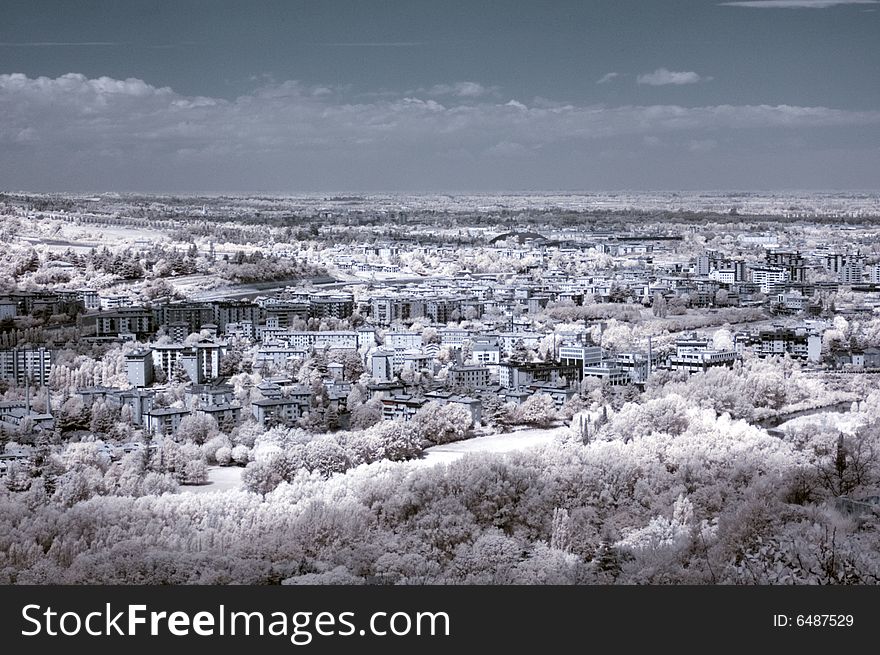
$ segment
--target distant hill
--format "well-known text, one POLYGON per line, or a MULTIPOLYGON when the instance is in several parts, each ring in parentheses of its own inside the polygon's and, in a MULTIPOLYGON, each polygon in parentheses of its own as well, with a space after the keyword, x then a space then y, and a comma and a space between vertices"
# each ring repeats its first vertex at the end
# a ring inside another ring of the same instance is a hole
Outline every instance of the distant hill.
POLYGON ((516 238, 518 243, 522 244, 526 242, 541 241, 545 242, 549 241, 546 237, 538 233, 532 232, 508 232, 495 237, 489 242, 492 244, 512 238, 516 238))

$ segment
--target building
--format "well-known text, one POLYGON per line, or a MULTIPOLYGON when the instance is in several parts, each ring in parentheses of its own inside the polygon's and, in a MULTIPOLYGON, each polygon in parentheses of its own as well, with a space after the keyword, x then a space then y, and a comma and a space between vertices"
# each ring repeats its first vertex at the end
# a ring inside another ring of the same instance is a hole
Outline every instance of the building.
POLYGON ((191 382, 199 384, 219 377, 220 360, 225 352, 225 344, 205 339, 192 345, 176 344, 153 344, 152 353, 154 369, 160 370, 169 378, 184 371, 191 382))
POLYGON ((632 383, 637 384, 642 384, 646 382, 650 374, 658 368, 661 362, 659 357, 656 353, 634 352, 618 352, 615 357, 615 362, 616 366, 628 372, 632 383))
POLYGON ((535 382, 527 387, 527 390, 533 394, 544 394, 550 396, 554 401, 557 410, 561 410, 565 403, 577 394, 576 390, 564 384, 544 382, 535 382))
POLYGON ((285 424, 292 423, 297 420, 307 411, 308 405, 308 400, 304 405, 299 397, 285 397, 278 399, 269 399, 253 401, 251 404, 253 417, 263 426, 275 422, 285 424))
POLYGON ((11 402, 0 402, 0 427, 11 430, 17 430, 26 419, 30 421, 32 426, 36 429, 40 430, 45 429, 51 429, 54 425, 54 418, 51 414, 38 412, 30 408, 26 402, 15 401, 11 402))
POLYGON ((544 335, 540 333, 532 332, 503 332, 498 334, 499 343, 502 349, 504 356, 509 358, 519 342, 527 348, 533 349, 537 348, 544 335))
POLYGON ((241 339, 252 340, 255 335, 254 323, 250 321, 241 321, 239 322, 231 322, 227 323, 221 333, 227 337, 233 339, 241 339))
POLYGON ((841 285, 851 286, 862 283, 864 271, 864 260, 860 257, 848 256, 838 272, 838 280, 841 285))
POLYGON ((864 349, 862 352, 863 364, 864 368, 873 369, 880 368, 880 348, 870 347, 864 349))
POLYGON ((128 381, 133 387, 140 388, 150 386, 153 382, 154 378, 152 350, 149 348, 141 348, 131 352, 126 355, 126 366, 128 381))
POLYGON ((24 387, 29 384, 33 386, 47 386, 56 351, 41 347, 39 348, 15 348, 0 350, 0 379, 14 386, 24 387))
POLYGON ((303 360, 308 356, 308 352, 305 348, 293 347, 279 343, 269 342, 259 347, 255 356, 254 365, 257 370, 267 368, 282 368, 289 362, 293 360, 303 360))
POLYGON ((146 415, 153 407, 155 397, 155 393, 151 391, 138 388, 128 391, 121 391, 117 394, 110 396, 112 405, 118 400, 119 406, 128 406, 131 410, 131 420, 134 425, 141 426, 145 424, 146 420, 146 415))
POLYGON ((188 408, 192 410, 202 410, 207 407, 218 405, 226 405, 234 402, 234 389, 232 385, 222 384, 217 385, 197 384, 189 384, 185 390, 184 401, 188 408))
POLYGON ((805 327, 787 328, 780 326, 774 326, 771 328, 763 329, 752 335, 747 343, 752 347, 757 355, 761 357, 777 356, 781 357, 787 355, 793 358, 815 362, 820 362, 822 351, 822 335, 818 332, 805 327))
POLYGON ((610 386, 618 386, 627 385, 632 383, 632 379, 629 371, 613 362, 605 361, 599 363, 586 366, 582 369, 583 375, 583 379, 593 379, 610 386))
POLYGON ((384 342, 384 347, 396 350, 416 349, 421 348, 423 342, 421 333, 417 332, 411 332, 393 331, 386 334, 384 342))
POLYGON ((795 282, 806 282, 806 263, 804 258, 799 251, 769 250, 766 255, 766 262, 772 266, 782 268, 785 272, 788 280, 795 282))
POLYGON ((489 368, 483 365, 459 365, 450 368, 447 380, 451 386, 469 389, 476 389, 488 387, 490 383, 491 374, 489 368))
POLYGON ((318 293, 309 295, 309 317, 318 319, 329 318, 334 318, 341 319, 350 317, 354 312, 354 299, 352 293, 318 293))
POLYGON ((467 329, 459 328, 454 328, 444 327, 446 328, 441 328, 437 331, 441 339, 441 346, 461 347, 465 341, 471 336, 467 329))
POLYGON ((701 277, 710 275, 710 257, 707 255, 701 255, 696 258, 694 266, 694 274, 701 277))
POLYGON ((6 321, 15 318, 18 314, 18 303, 10 300, 0 300, 0 321, 6 321))
POLYGON ((759 286, 761 293, 767 294, 771 293, 775 285, 788 281, 788 273, 784 268, 769 266, 756 266, 751 269, 751 281, 759 286))
POLYGON ((452 321, 462 318, 462 303, 461 299, 447 298, 433 298, 425 300, 424 308, 424 315, 436 323, 446 324, 452 321))
POLYGON ((378 345, 378 336, 375 328, 371 326, 362 326, 356 330, 358 349, 368 349, 378 345))
POLYGON ((74 291, 76 298, 82 303, 86 311, 95 311, 101 309, 101 302, 97 290, 86 288, 81 288, 74 291))
POLYGON ((144 427, 151 433, 158 436, 166 436, 173 435, 178 429, 183 418, 190 414, 190 410, 186 408, 158 407, 154 407, 144 414, 144 427))
POLYGON ((172 342, 181 343, 193 332, 190 331, 189 324, 185 322, 180 321, 169 323, 166 327, 166 332, 172 342))
POLYGON ((570 366, 577 366, 580 370, 577 380, 583 379, 583 372, 586 368, 598 365, 602 362, 603 354, 601 347, 597 346, 573 345, 562 345, 558 351, 558 359, 563 365, 570 366))
POLYGON ((676 352, 669 357, 669 367, 674 370, 685 370, 692 373, 706 370, 716 366, 732 366, 737 358, 737 353, 733 350, 717 350, 712 347, 711 339, 699 337, 695 332, 688 337, 682 338, 676 341, 676 352))
POLYGON ((200 411, 214 418, 220 426, 234 426, 239 423, 241 416, 241 406, 236 403, 225 403, 223 404, 216 404, 203 407, 200 411))
POLYGON ((776 297, 777 306, 781 309, 790 312, 798 312, 806 310, 810 304, 810 299, 798 290, 795 290, 790 292, 778 294, 776 297))
POLYGON ((500 362, 501 358, 501 348, 497 337, 493 336, 475 336, 470 340, 471 346, 471 354, 470 361, 476 364, 488 365, 490 373, 497 372, 497 366, 500 362))
POLYGON ((444 404, 454 403, 464 406, 471 413, 471 425, 475 425, 480 423, 482 416, 482 404, 480 400, 467 396, 463 396, 444 391, 432 391, 424 394, 425 401, 430 402, 435 401, 444 404))
POLYGON ((155 316, 152 311, 139 307, 129 307, 98 313, 95 318, 96 336, 101 337, 107 337, 120 338, 124 335, 133 335, 136 340, 147 340, 155 334, 157 327, 155 316))
POLYGON ((499 384, 506 389, 517 389, 526 387, 535 382, 546 382, 557 383, 564 379, 569 385, 577 381, 582 370, 578 365, 547 362, 521 363, 504 362, 499 365, 499 384))
POLYGON ((369 302, 369 313, 373 323, 382 327, 387 326, 396 321, 406 321, 425 317, 425 298, 401 295, 385 295, 371 298, 369 302))
POLYGON ((250 325, 251 333, 249 337, 253 337, 253 325, 257 324, 262 318, 261 308, 254 303, 247 301, 217 301, 212 303, 212 308, 213 314, 212 321, 218 326, 218 331, 222 334, 226 334, 230 324, 239 324, 246 323, 250 325))
POLYGON ((183 323, 186 327, 187 334, 198 333, 202 325, 214 322, 214 308, 209 304, 184 302, 186 303, 174 303, 162 305, 156 309, 157 319, 160 325, 168 326, 174 323, 183 323))
POLYGON ((401 419, 405 421, 409 421, 427 401, 423 398, 416 398, 412 396, 404 394, 399 394, 381 399, 383 416, 383 420, 390 420, 401 419))
POLYGON ((392 380, 394 376, 394 351, 389 349, 380 348, 373 351, 370 357, 370 371, 373 379, 379 382, 388 382, 392 380))
POLYGON ((265 305, 264 309, 267 322, 274 319, 273 324, 280 328, 285 329, 293 327, 297 321, 302 322, 306 321, 310 316, 310 306, 307 300, 298 302, 290 300, 291 301, 276 301, 265 305))
POLYGON ((317 348, 325 348, 345 350, 358 350, 358 333, 354 331, 319 331, 315 332, 301 331, 287 331, 278 336, 290 346, 306 349, 317 348))

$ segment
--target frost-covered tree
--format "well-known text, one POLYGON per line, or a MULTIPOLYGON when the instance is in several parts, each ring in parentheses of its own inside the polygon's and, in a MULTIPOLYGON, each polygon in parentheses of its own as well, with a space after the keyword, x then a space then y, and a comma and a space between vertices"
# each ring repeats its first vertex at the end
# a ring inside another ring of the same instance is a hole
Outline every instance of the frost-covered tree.
POLYGON ((175 435, 177 439, 183 441, 190 441, 200 445, 218 434, 218 425, 216 419, 212 416, 203 412, 195 412, 182 418, 175 435))
POLYGON ((536 393, 529 397, 520 405, 516 409, 514 413, 514 417, 517 422, 538 427, 546 427, 552 424, 556 419, 556 404, 552 397, 546 394, 536 393))
POLYGON ((442 444, 463 439, 472 425, 472 417, 469 409, 460 403, 446 403, 442 404, 437 401, 431 401, 417 411, 411 422, 413 428, 423 441, 430 444, 442 444))
POLYGON ((264 498, 269 493, 274 490, 283 479, 279 468, 274 462, 268 461, 253 461, 246 466, 242 473, 242 483, 247 490, 260 495, 264 498))
POLYGON ((653 296, 652 311, 654 316, 660 318, 666 318, 668 314, 668 309, 666 300, 662 293, 656 291, 653 296))

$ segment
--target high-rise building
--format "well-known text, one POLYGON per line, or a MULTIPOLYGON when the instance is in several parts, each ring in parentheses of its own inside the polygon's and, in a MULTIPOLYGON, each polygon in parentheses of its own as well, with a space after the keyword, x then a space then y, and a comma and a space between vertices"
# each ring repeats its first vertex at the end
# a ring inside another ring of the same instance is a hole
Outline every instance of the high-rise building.
POLYGON ((54 358, 54 351, 41 347, 39 348, 16 348, 0 350, 0 379, 16 386, 23 387, 29 384, 37 386, 47 386, 54 358))
POLYGON ((152 350, 148 348, 144 348, 133 351, 126 355, 126 365, 128 381, 133 386, 137 388, 147 387, 151 385, 154 379, 153 370, 153 361, 152 350))

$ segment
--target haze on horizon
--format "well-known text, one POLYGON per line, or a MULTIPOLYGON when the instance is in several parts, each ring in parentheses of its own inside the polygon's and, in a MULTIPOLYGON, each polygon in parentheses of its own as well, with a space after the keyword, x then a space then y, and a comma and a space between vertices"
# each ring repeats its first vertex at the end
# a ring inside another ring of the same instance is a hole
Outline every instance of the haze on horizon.
POLYGON ((880 3, 871 0, 723 2, 717 0, 546 2, 381 2, 367 0, 320 3, 269 1, 247 3, 156 0, 135 5, 91 0, 75 4, 41 1, 8 3, 0 29, 0 189, 41 191, 232 192, 244 193, 501 191, 633 189, 880 189, 880 3))

